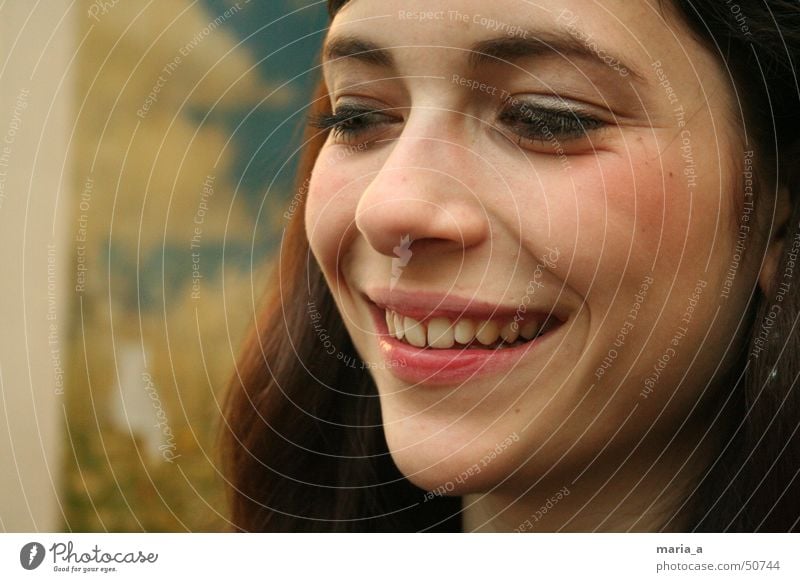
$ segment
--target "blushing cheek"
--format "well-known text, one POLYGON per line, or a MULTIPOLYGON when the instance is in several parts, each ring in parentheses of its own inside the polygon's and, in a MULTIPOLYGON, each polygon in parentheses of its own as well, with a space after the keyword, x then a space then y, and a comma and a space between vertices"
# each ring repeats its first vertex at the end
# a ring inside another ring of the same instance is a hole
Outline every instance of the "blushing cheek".
POLYGON ((328 163, 324 148, 318 158, 309 182, 305 212, 305 221, 306 231, 312 251, 325 272, 329 274, 335 269, 338 255, 346 251, 347 236, 348 230, 353 228, 357 201, 356 189, 360 187, 358 182, 354 182, 342 168, 328 163))
POLYGON ((665 241, 672 245, 682 241, 685 233, 685 220, 689 207, 679 200, 671 202, 671 223, 666 223, 664 185, 660 165, 647 162, 646 151, 629 157, 609 155, 573 161, 569 181, 555 174, 550 181, 543 181, 546 203, 534 213, 536 224, 532 232, 550 232, 549 245, 558 247, 565 260, 558 265, 559 273, 577 292, 596 295, 616 289, 624 276, 638 280, 651 270, 660 241, 663 252, 665 241))
MULTIPOLYGON (((607 244, 603 254, 603 267, 614 270, 622 276, 627 273, 638 279, 657 270, 660 276, 672 276, 686 257, 686 243, 693 212, 697 210, 695 201, 680 173, 680 165, 674 156, 665 155, 658 159, 642 151, 640 154, 603 167, 601 180, 595 183, 605 183, 605 191, 598 189, 595 197, 589 197, 595 207, 592 212, 584 213, 587 232, 598 227, 591 218, 592 214, 607 211, 608 222, 603 231, 592 233, 607 244)), ((585 248, 592 249, 587 237, 585 248)))

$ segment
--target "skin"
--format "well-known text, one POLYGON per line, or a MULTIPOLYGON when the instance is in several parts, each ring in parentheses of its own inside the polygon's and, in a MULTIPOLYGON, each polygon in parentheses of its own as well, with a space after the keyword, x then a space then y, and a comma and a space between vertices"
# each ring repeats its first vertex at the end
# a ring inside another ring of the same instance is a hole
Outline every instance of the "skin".
MULTIPOLYGON (((764 235, 754 235, 728 295, 721 296, 734 252, 742 193, 743 148, 736 131, 734 95, 719 64, 691 36, 675 15, 663 14, 654 3, 614 1, 462 1, 457 9, 467 22, 449 16, 453 3, 427 0, 352 0, 334 19, 327 40, 345 34, 368 39, 390 50, 393 68, 346 59, 324 62, 324 76, 333 108, 355 103, 386 110, 377 124, 346 140, 331 133, 320 153, 308 189, 306 224, 310 243, 361 358, 373 366, 391 456, 408 479, 428 492, 447 485, 447 495, 463 495, 465 531, 679 531, 687 522, 682 500, 719 448, 724 427, 712 414, 728 387, 712 380, 731 365, 737 327, 754 284, 765 284, 782 242, 773 239, 762 268, 764 235), (375 327, 364 293, 389 286, 396 246, 409 234, 413 257, 403 269, 395 289, 460 295, 507 306, 521 304, 533 273, 554 248, 559 256, 543 269, 529 308, 569 314, 550 342, 524 355, 513 368, 479 376, 450 387, 403 382, 381 363, 375 327), (504 34, 480 22, 480 16, 516 27, 529 37, 561 35, 590 41, 624 60, 641 78, 585 56, 549 54, 468 67, 468 48, 475 42, 504 34), (515 124, 503 122, 501 90, 535 105, 562 103, 588 111, 604 124, 582 136, 556 134, 556 140, 519 141, 515 124), (669 360, 645 398, 645 381, 669 348, 669 360), (628 317, 644 281, 652 280, 634 321, 628 317), (689 145, 694 163, 695 180, 689 181, 681 148, 689 145), (483 466, 479 461, 511 436, 517 437, 483 466), (455 80, 462 78, 486 84, 474 90, 455 80), (416 11, 435 14, 424 21, 408 15, 416 11), (465 478, 458 477, 477 463, 482 468, 465 478), (672 102, 662 82, 665 78, 675 94, 672 102), (599 372, 613 348, 612 364, 599 372), (623 345, 613 344, 624 326, 623 345)), ((753 233, 773 220, 771 207, 768 216, 752 217, 753 233)), ((775 221, 785 220, 785 206, 779 203, 775 221)))

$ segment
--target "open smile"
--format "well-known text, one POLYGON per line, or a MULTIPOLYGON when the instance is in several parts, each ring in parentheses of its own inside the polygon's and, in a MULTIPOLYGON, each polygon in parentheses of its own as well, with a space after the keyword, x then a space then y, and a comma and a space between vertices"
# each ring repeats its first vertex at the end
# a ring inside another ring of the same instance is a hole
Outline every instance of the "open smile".
POLYGON ((391 300, 386 293, 374 292, 368 298, 376 329, 379 348, 387 366, 396 377, 408 382, 435 385, 461 383, 475 376, 509 369, 523 356, 551 338, 564 322, 552 312, 513 309, 452 297, 391 292, 391 300))

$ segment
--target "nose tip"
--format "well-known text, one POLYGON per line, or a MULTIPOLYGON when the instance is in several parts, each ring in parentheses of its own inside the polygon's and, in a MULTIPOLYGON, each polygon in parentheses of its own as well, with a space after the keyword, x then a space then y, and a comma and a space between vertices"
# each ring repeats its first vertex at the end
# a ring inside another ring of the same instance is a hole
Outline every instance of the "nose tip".
POLYGON ((417 241, 436 242, 457 248, 466 249, 478 245, 488 237, 488 226, 486 217, 474 194, 468 192, 458 195, 457 191, 464 191, 464 185, 443 180, 441 176, 432 177, 429 170, 383 169, 370 185, 360 200, 356 213, 356 227, 374 249, 385 256, 398 257, 396 246, 405 251, 412 242, 418 248, 422 245, 417 241))
POLYGON ((442 242, 466 249, 479 243, 484 237, 484 229, 474 220, 465 219, 447 208, 426 200, 399 197, 395 200, 375 204, 362 210, 356 217, 356 226, 372 247, 383 255, 396 256, 396 246, 424 240, 442 242))

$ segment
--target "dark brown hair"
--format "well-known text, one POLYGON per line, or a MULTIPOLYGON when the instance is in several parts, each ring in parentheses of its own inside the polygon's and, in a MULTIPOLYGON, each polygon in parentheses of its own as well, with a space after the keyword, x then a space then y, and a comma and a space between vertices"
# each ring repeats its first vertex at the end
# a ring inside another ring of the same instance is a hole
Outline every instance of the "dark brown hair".
MULTIPOLYGON (((303 221, 305 200, 302 196, 287 228, 278 260, 275 282, 268 291, 264 307, 244 347, 227 398, 222 436, 224 464, 230 487, 231 521, 241 531, 461 531, 460 497, 437 497, 424 502, 425 493, 404 478, 392 461, 384 437, 376 388, 368 371, 350 365, 357 355, 317 263, 310 252, 303 221)), ((692 528, 697 531, 797 531, 800 518, 800 393, 794 383, 800 374, 800 336, 795 326, 800 309, 800 282, 793 282, 767 346, 756 360, 743 352, 740 365, 730 372, 731 384, 721 411, 731 429, 722 451, 686 502, 694 518, 692 528)), ((731 84, 742 103, 742 140, 756 151, 761 189, 789 185, 794 210, 784 233, 786 240, 780 273, 795 236, 800 237, 800 207, 795 159, 800 105, 794 62, 800 54, 800 8, 795 1, 738 0, 736 13, 729 2, 677 0, 668 3, 731 75, 731 84)), ((297 192, 303 191, 325 137, 314 128, 305 127, 305 146, 296 181, 297 192)), ((753 343, 757 326, 765 319, 775 294, 752 293, 746 335, 753 343)), ((320 80, 308 116, 331 112, 326 90, 320 80)), ((348 0, 328 0, 331 19, 348 0)))

